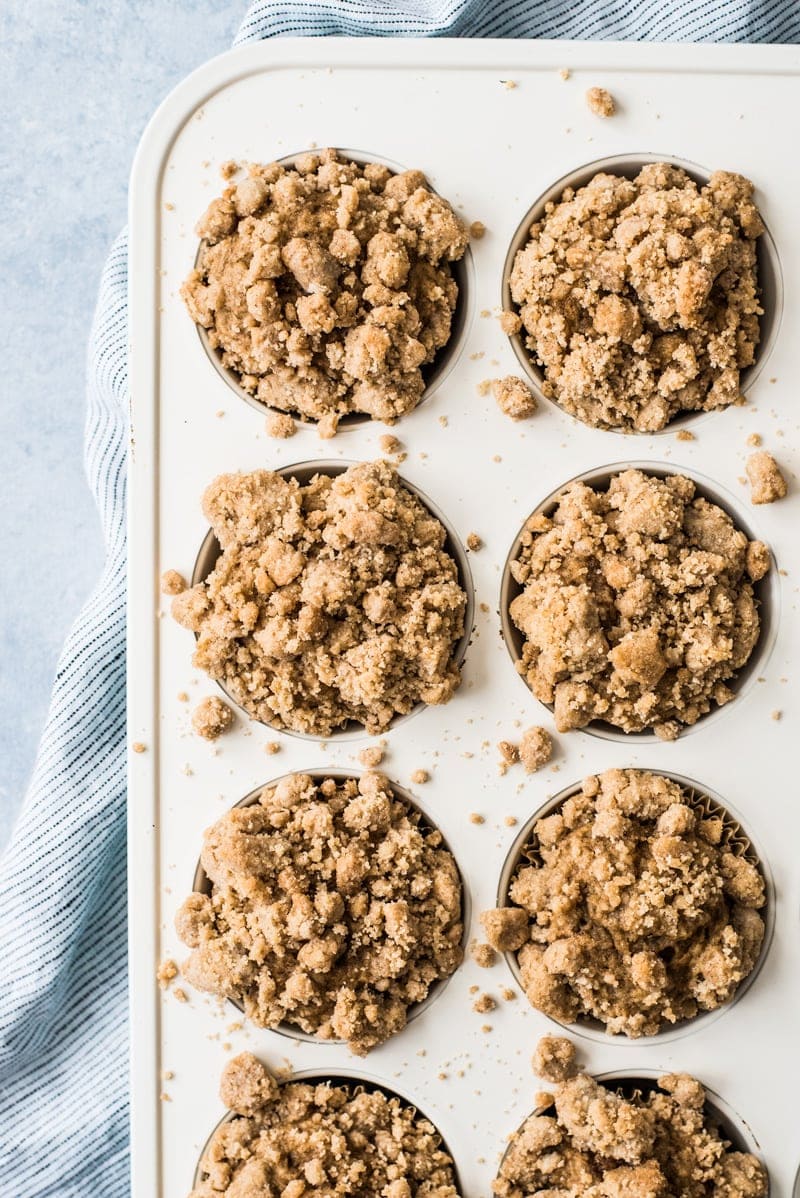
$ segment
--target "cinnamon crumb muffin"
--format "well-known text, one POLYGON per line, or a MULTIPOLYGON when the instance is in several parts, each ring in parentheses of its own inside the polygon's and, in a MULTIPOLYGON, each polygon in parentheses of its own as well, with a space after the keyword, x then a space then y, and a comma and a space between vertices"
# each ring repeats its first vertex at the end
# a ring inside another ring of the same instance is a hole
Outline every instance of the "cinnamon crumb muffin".
POLYGON ((557 1084, 551 1107, 531 1115, 513 1135, 492 1187, 498 1198, 525 1198, 536 1195, 560 1198, 766 1198, 770 1183, 764 1166, 752 1153, 740 1151, 728 1141, 707 1108, 704 1087, 688 1074, 674 1073, 663 1076, 654 1084, 643 1078, 640 1084, 600 1083, 584 1072, 557 1084))
POLYGON ((566 1024, 587 1017, 601 1022, 608 1033, 639 1038, 727 1003, 756 965, 764 939, 765 882, 753 850, 715 805, 664 776, 638 770, 613 770, 585 779, 579 792, 537 822, 509 888, 510 907, 491 914, 520 921, 511 940, 506 929, 504 943, 517 953, 522 985, 533 1007, 566 1024))
POLYGON ((547 204, 543 217, 530 227, 530 240, 517 253, 510 276, 510 293, 523 324, 523 343, 544 376, 543 392, 573 416, 594 427, 650 432, 662 429, 678 414, 726 407, 740 398, 740 371, 753 364, 760 337, 760 301, 756 245, 765 228, 753 200, 753 183, 737 174, 717 172, 701 187, 682 169, 662 162, 644 166, 634 180, 601 171, 579 190, 566 189, 558 201, 547 204))
POLYGON ((355 720, 372 733, 383 732, 395 717, 410 712, 416 705, 447 703, 461 682, 457 650, 464 633, 467 602, 456 563, 445 547, 447 531, 385 461, 353 465, 338 475, 318 474, 306 485, 267 470, 219 476, 204 493, 203 508, 223 551, 207 578, 175 598, 171 611, 179 623, 197 634, 193 663, 219 682, 248 714, 262 723, 325 737, 355 720))
POLYGON ((362 1056, 405 1026, 409 1009, 426 998, 432 986, 451 975, 462 961, 462 886, 456 862, 440 837, 380 774, 369 773, 357 778, 316 780, 308 775, 292 775, 263 790, 255 803, 231 809, 206 832, 200 861, 209 881, 209 893, 192 893, 177 913, 176 927, 181 940, 193 950, 181 973, 196 988, 234 999, 257 1026, 274 1028, 285 1022, 325 1039, 343 1039, 354 1053, 362 1056))
POLYGON ((519 553, 508 569, 522 591, 512 600, 508 614, 523 638, 517 668, 538 700, 553 707, 557 729, 562 733, 600 720, 626 732, 653 730, 664 739, 674 739, 682 729, 736 697, 728 684, 747 663, 759 640, 761 625, 754 585, 770 571, 770 552, 762 542, 750 541, 722 508, 700 495, 693 480, 677 473, 661 478, 635 468, 614 475, 604 489, 575 480, 562 491, 549 515, 535 513, 524 526, 519 553))
POLYGON ((336 420, 347 413, 363 413, 391 424, 418 404, 425 389, 425 370, 449 340, 459 290, 451 266, 465 254, 470 234, 449 203, 431 191, 423 174, 415 169, 395 175, 382 164, 346 161, 331 149, 299 156, 294 166, 247 164, 213 202, 196 227, 203 244, 198 263, 183 285, 182 294, 193 321, 207 330, 209 343, 245 390, 269 407, 315 420, 336 420))
POLYGON ((224 1073, 221 1090, 236 1116, 220 1123, 204 1150, 191 1198, 255 1198, 270 1195, 293 1198, 314 1194, 331 1198, 459 1198, 454 1165, 434 1126, 415 1109, 397 1097, 359 1084, 339 1084, 323 1081, 288 1081, 278 1086, 253 1054, 245 1053, 229 1063, 224 1073))

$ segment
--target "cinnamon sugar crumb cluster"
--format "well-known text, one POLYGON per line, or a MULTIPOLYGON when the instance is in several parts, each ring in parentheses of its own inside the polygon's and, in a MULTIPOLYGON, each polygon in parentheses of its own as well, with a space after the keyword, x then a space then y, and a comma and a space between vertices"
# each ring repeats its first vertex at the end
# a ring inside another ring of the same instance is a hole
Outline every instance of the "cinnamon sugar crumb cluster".
POLYGON ((602 118, 607 118, 613 116, 616 111, 616 104, 613 96, 607 89, 595 86, 588 89, 586 93, 586 99, 589 109, 596 115, 602 118))
POLYGON ((515 1133, 502 1160, 492 1191, 500 1198, 525 1198, 536 1195, 558 1198, 706 1198, 711 1194, 726 1198, 767 1198, 770 1180, 764 1167, 755 1155, 735 1149, 705 1110, 706 1095, 703 1086, 688 1074, 671 1073, 643 1086, 602 1084, 583 1072, 559 1081, 553 1094, 541 1094, 544 1109, 531 1115, 515 1133))
POLYGON ((200 1161, 200 1179, 189 1198, 253 1198, 269 1195, 292 1198, 313 1194, 334 1198, 412 1198, 459 1198, 452 1158, 445 1151, 435 1127, 402 1099, 354 1085, 288 1081, 279 1085, 252 1054, 242 1054, 229 1063, 223 1075, 221 1095, 238 1117, 222 1122, 212 1137, 200 1161))
POLYGON ((510 906, 481 916, 494 947, 517 951, 522 983, 531 1005, 563 1023, 588 1016, 603 1023, 607 1032, 635 1037, 657 1034, 663 1027, 715 1009, 729 1000, 755 967, 764 937, 765 881, 751 854, 734 847, 720 814, 665 777, 639 770, 613 770, 584 780, 581 791, 535 825, 530 851, 540 859, 520 865, 509 887, 510 906))
POLYGON ((528 418, 535 413, 537 405, 536 400, 530 388, 521 378, 514 376, 508 376, 492 381, 492 389, 495 400, 502 413, 516 421, 528 418))
POLYGON ((455 651, 463 632, 467 598, 460 584, 456 563, 445 548, 446 529, 402 483, 387 462, 357 464, 336 477, 317 475, 305 486, 267 470, 221 476, 204 492, 203 507, 223 551, 207 578, 173 600, 173 617, 198 636, 193 662, 222 684, 252 718, 296 731, 326 736, 354 720, 376 734, 420 703, 437 704, 449 701, 461 681, 455 651))
POLYGON ((787 483, 774 457, 764 449, 748 456, 746 464, 746 473, 751 489, 751 502, 755 505, 768 504, 785 497, 788 491, 787 483))
POLYGON ((423 174, 415 170, 394 174, 382 164, 345 162, 331 149, 299 156, 294 166, 249 164, 236 170, 221 197, 214 199, 196 227, 203 244, 198 265, 183 284, 182 295, 193 320, 208 331, 209 342, 246 391, 271 408, 326 422, 325 430, 330 436, 342 414, 360 412, 389 423, 416 407, 425 389, 425 369, 449 340, 459 290, 451 266, 465 254, 470 234, 449 203, 431 191, 423 174))
POLYGON ((768 1193, 767 1173, 754 1155, 732 1151, 713 1123, 708 1122, 702 1110, 684 1092, 684 1080, 699 1085, 681 1074, 660 1078, 659 1089, 630 1102, 583 1075, 560 1086, 555 1096, 555 1115, 532 1116, 516 1135, 493 1188, 504 1198, 547 1193, 563 1198, 616 1196, 620 1198, 699 1198, 712 1192, 735 1198, 761 1198, 768 1193))
POLYGON ((193 950, 181 973, 196 988, 237 1000, 257 1026, 273 1028, 285 1021, 321 1038, 344 1040, 355 1054, 364 1055, 405 1026, 409 1008, 425 999, 434 984, 452 974, 462 960, 462 887, 457 867, 439 832, 428 827, 381 775, 368 773, 357 779, 316 781, 308 775, 292 775, 263 790, 255 804, 231 809, 206 832, 200 861, 210 882, 210 893, 191 893, 176 915, 176 927, 181 940, 193 950))
POLYGON ((548 204, 543 218, 531 227, 529 240, 516 256, 510 278, 511 295, 523 324, 523 342, 545 377, 544 392, 568 412, 592 426, 651 432, 660 429, 681 412, 722 408, 739 400, 741 371, 753 363, 761 332, 756 246, 764 227, 752 198, 754 185, 739 175, 718 171, 700 188, 683 169, 659 163, 646 165, 634 180, 599 172, 580 190, 566 189, 558 202, 548 204))
POLYGON ((769 550, 759 541, 750 542, 723 509, 699 495, 691 479, 677 474, 661 479, 632 468, 612 477, 605 491, 574 481, 562 492, 551 515, 535 514, 526 525, 520 553, 509 569, 523 591, 510 603, 510 618, 523 635, 522 654, 517 667, 540 702, 553 705, 556 727, 562 733, 600 719, 629 733, 651 728, 664 739, 672 739, 712 709, 735 698, 727 683, 746 665, 758 641, 761 628, 754 585, 770 570, 769 550))
POLYGON ((232 727, 235 718, 232 708, 217 696, 210 696, 203 699, 197 706, 192 715, 192 725, 195 732, 206 740, 216 740, 232 727))

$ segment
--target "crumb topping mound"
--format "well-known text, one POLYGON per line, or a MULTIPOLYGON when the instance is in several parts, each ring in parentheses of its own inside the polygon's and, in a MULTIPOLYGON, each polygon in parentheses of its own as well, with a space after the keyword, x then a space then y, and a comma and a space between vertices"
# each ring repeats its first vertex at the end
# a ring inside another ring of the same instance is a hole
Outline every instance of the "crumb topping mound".
POLYGON ((683 169, 662 163, 646 165, 634 180, 599 172, 580 190, 566 189, 558 202, 548 204, 543 219, 531 226, 530 239, 516 256, 510 278, 511 295, 522 319, 524 344, 545 374, 545 392, 572 415, 593 426, 648 431, 659 430, 680 413, 725 407, 740 398, 740 371, 753 363, 760 336, 756 242, 765 229, 752 198, 754 187, 745 177, 718 171, 700 188, 683 169))
POLYGON ((357 1085, 289 1082, 275 1088, 272 1096, 258 1109, 221 1123, 212 1137, 200 1162, 201 1179, 189 1198, 261 1198, 268 1195, 293 1198, 314 1194, 335 1198, 458 1198, 454 1166, 434 1126, 409 1105, 380 1091, 363 1090, 357 1085))
POLYGON ((527 932, 518 956, 522 982, 531 1005, 563 1023, 587 1016, 603 1023, 607 1032, 635 1037, 658 1034, 664 1027, 714 1009, 728 1001, 755 967, 764 937, 765 881, 740 835, 724 823, 719 811, 668 778, 639 770, 612 770, 584 781, 581 791, 535 825, 527 863, 518 869, 509 888, 510 910, 527 920, 527 932))
POLYGON ((756 1156, 733 1148, 706 1113, 704 1088, 687 1074, 671 1074, 626 1096, 582 1073, 558 1084, 553 1105, 544 1113, 531 1115, 513 1136, 492 1187, 498 1198, 525 1198, 530 1195, 546 1195, 555 1198, 712 1198, 765 1198, 770 1188, 766 1171, 756 1156))
POLYGON ((417 812, 395 793, 382 775, 368 773, 356 779, 316 781, 307 775, 292 775, 263 791, 255 804, 231 809, 206 832, 201 861, 211 884, 211 894, 192 893, 175 917, 178 935, 193 951, 182 971, 187 981, 203 990, 236 999, 256 1025, 269 1028, 287 1022, 324 1039, 344 1039, 352 1051, 362 1056, 405 1026, 409 1007, 424 1000, 434 983, 451 975, 462 961, 462 887, 455 860, 443 844, 441 834, 422 823, 417 812))
POLYGON ((203 507, 223 550, 208 578, 173 600, 172 615, 198 636, 193 662, 221 683, 250 715, 262 722, 324 737, 355 720, 373 734, 385 730, 395 716, 409 713, 417 704, 441 704, 451 699, 461 679, 454 653, 463 634, 467 602, 455 562, 445 548, 446 529, 404 485, 386 462, 353 465, 336 477, 318 474, 305 486, 267 470, 221 476, 204 492, 203 507))
POLYGON ((509 569, 523 590, 510 604, 510 617, 524 637, 519 669, 537 699, 554 707, 556 727, 562 733, 600 719, 628 733, 651 729, 668 740, 712 710, 735 698, 727 684, 748 661, 761 633, 754 586, 770 569, 769 551, 761 542, 751 542, 720 507, 697 494, 694 482, 681 474, 658 478, 633 468, 613 476, 605 491, 576 481, 563 490, 551 515, 536 514, 527 522, 518 556, 509 569))
POLYGON ((268 406, 309 418, 360 412, 389 423, 416 407, 425 389, 424 369, 449 340, 459 290, 450 265, 465 254, 469 233, 448 202, 431 191, 423 174, 415 170, 395 174, 377 162, 363 165, 341 160, 333 149, 301 156, 294 167, 252 164, 212 202, 196 228, 205 244, 198 265, 183 285, 182 294, 193 321, 208 330, 209 341, 246 390, 268 406))

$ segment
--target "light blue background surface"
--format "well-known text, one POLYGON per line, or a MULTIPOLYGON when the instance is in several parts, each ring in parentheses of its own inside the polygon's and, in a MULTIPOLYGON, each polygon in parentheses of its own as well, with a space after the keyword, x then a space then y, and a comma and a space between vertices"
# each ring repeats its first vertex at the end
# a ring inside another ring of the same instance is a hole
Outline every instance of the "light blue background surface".
POLYGON ((0 101, 4 117, 0 149, 0 338, 4 380, 0 419, 0 638, 0 849, 5 844, 32 768, 62 640, 99 573, 102 551, 98 520, 83 472, 82 450, 86 346, 100 270, 109 245, 126 220, 127 179, 135 147, 149 116, 168 91, 197 65, 229 47, 247 6, 243 0, 5 0, 0 7, 0 44, 3 48, 0 101))

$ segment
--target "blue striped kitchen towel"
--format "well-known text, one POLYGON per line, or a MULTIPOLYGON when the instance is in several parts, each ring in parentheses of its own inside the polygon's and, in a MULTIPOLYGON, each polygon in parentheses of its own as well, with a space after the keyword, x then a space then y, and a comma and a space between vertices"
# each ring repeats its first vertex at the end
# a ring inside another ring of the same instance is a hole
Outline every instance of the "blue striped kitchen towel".
MULTIPOLYGON (((127 1111, 127 1007, 125 942, 125 475, 127 392, 126 333, 127 245, 123 234, 113 247, 103 275, 89 352, 87 468, 102 518, 108 556, 102 578, 68 638, 59 666, 50 712, 34 775, 14 836, 0 867, 0 1197, 5 1198, 122 1198, 129 1190, 127 1111)), ((796 0, 619 0, 612 4, 569 0, 315 0, 306 3, 259 0, 250 7, 236 42, 281 35, 487 36, 648 40, 800 42, 800 7, 796 0)))

